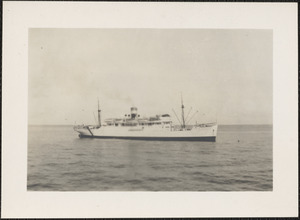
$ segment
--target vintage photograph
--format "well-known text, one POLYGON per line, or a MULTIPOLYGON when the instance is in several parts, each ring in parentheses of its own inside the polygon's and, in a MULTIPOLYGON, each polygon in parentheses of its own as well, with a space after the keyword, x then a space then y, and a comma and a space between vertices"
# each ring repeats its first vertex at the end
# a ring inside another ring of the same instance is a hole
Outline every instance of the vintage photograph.
POLYGON ((145 191, 150 192, 163 191, 206 191, 211 192, 234 191, 273 191, 273 31, 269 29, 169 29, 134 28, 30 28, 28 32, 28 133, 27 166, 27 191, 145 191))

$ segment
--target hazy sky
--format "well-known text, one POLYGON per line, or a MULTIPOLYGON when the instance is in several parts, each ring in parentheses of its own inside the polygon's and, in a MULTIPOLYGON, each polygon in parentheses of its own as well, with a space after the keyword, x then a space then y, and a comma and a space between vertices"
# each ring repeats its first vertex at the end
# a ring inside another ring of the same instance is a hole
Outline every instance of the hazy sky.
POLYGON ((29 91, 28 95, 29 105, 29 124, 95 124, 94 116, 97 112, 97 97, 99 97, 102 113, 102 118, 119 117, 129 113, 130 106, 136 106, 141 116, 149 116, 157 114, 170 113, 174 121, 178 121, 172 113, 172 108, 180 115, 180 95, 182 91, 186 114, 192 106, 191 116, 196 110, 200 111, 191 122, 211 122, 216 121, 220 124, 272 124, 272 30, 217 30, 195 29, 29 29, 29 91))

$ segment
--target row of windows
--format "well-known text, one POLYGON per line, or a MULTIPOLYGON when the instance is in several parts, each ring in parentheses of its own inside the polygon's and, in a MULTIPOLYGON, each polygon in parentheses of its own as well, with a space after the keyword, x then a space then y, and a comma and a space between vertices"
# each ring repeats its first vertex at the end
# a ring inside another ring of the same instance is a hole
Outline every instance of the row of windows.
MULTIPOLYGON (((153 122, 151 123, 138 123, 140 124, 136 123, 120 123, 122 124, 115 123, 117 124, 111 123, 106 124, 109 126, 120 126, 118 125, 123 126, 136 126, 138 125, 145 126, 160 125, 163 123, 159 122, 153 122)), ((163 124, 170 124, 170 122, 164 122, 163 124)))

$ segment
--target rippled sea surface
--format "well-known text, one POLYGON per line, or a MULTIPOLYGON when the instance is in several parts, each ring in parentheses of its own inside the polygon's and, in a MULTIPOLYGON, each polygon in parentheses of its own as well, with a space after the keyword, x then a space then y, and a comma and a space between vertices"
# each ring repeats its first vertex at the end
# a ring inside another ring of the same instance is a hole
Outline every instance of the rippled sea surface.
POLYGON ((28 171, 27 190, 32 191, 272 191, 273 179, 272 142, 272 125, 221 125, 218 130, 218 134, 216 143, 202 142, 173 142, 124 140, 80 139, 71 126, 29 126, 28 139, 28 171))

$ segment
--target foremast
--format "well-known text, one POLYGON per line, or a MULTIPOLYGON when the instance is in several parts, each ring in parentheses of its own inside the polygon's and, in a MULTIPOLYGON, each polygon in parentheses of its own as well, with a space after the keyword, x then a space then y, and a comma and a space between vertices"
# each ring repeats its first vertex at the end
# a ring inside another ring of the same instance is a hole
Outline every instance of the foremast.
POLYGON ((101 127, 101 111, 99 105, 99 98, 98 100, 98 126, 101 127))
POLYGON ((185 126, 185 122, 184 109, 183 101, 182 96, 182 92, 181 95, 181 101, 182 115, 182 127, 184 130, 185 126))
POLYGON ((186 129, 186 124, 188 124, 191 120, 198 112, 198 111, 195 112, 192 117, 189 118, 190 113, 192 109, 191 107, 188 113, 186 118, 184 112, 184 108, 182 94, 181 92, 181 102, 182 116, 182 120, 179 120, 179 119, 175 111, 173 110, 175 109, 172 109, 177 119, 181 126, 181 129, 184 130, 186 129))

